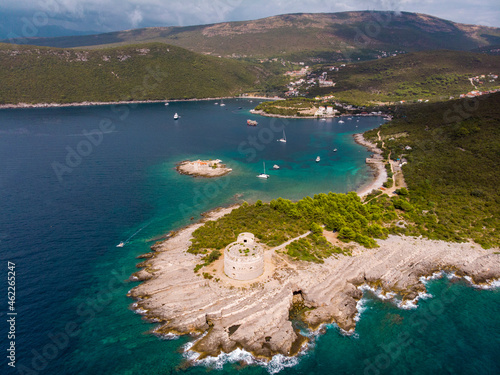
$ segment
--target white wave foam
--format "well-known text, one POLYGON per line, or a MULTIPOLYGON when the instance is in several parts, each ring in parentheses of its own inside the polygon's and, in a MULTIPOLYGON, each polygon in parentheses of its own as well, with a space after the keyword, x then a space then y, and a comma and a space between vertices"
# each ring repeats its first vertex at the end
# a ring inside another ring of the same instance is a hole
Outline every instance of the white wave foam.
POLYGON ((163 340, 167 340, 168 341, 172 340, 176 340, 180 338, 180 336, 176 334, 171 333, 167 333, 165 334, 159 334, 158 337, 159 337, 163 340))
MULTIPOLYGON (((213 368, 219 370, 223 368, 224 364, 242 362, 248 365, 258 365, 265 368, 270 374, 276 374, 286 368, 296 366, 300 360, 296 357, 290 357, 279 354, 275 355, 268 361, 257 359, 248 351, 239 348, 229 353, 220 353, 217 357, 209 356, 200 360, 196 360, 199 358, 200 354, 193 351, 189 350, 195 343, 189 343, 184 346, 186 350, 184 353, 186 359, 193 362, 193 364, 213 368)), ((299 355, 303 353, 302 350, 299 355)))
POLYGON ((367 308, 366 304, 367 300, 366 298, 362 297, 361 299, 357 301, 356 305, 356 309, 357 311, 354 318, 353 317, 354 321, 358 322, 359 321, 362 314, 367 308))
POLYGON ((386 292, 384 291, 380 288, 375 289, 375 288, 365 284, 362 285, 357 288, 363 291, 367 291, 368 290, 375 294, 379 299, 384 300, 390 300, 394 298, 397 294, 394 292, 386 292))
POLYGON ((470 276, 464 276, 464 279, 468 281, 474 288, 486 290, 490 290, 498 288, 500 288, 500 279, 496 279, 490 280, 483 284, 476 284, 470 276))

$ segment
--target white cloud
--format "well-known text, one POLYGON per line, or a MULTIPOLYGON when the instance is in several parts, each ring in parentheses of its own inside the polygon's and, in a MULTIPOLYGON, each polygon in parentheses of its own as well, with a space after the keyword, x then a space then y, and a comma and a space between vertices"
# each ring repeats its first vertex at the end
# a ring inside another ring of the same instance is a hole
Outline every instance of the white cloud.
POLYGON ((140 8, 136 8, 132 13, 128 14, 128 18, 129 18, 132 25, 132 28, 137 28, 143 19, 143 17, 142 12, 138 9, 140 8))

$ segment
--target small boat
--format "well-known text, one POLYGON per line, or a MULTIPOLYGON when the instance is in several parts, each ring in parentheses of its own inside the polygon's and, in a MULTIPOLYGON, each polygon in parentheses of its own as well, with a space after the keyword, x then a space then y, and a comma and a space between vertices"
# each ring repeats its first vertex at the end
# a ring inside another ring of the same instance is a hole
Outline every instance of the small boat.
POLYGON ((168 106, 169 104, 169 102, 165 102, 165 104, 163 105, 168 106))
POLYGON ((317 156, 316 160, 315 160, 317 164, 320 160, 320 156, 317 156))
POLYGON ((238 107, 239 110, 243 109, 241 108, 243 107, 238 107))
POLYGON ((175 119, 173 120, 176 120, 180 118, 181 117, 177 114, 179 113, 175 113, 173 118, 175 119))
POLYGON ((221 99, 221 101, 220 106, 223 107, 221 106, 225 106, 225 105, 221 99))
POLYGON ((339 120, 338 122, 339 124, 343 124, 345 122, 343 120, 339 120))
POLYGON ((269 177, 269 175, 265 173, 265 162, 263 162, 263 164, 264 172, 256 176, 259 178, 261 178, 268 179, 269 177))
POLYGON ((337 148, 336 148, 332 150, 335 152, 337 152, 337 148))
POLYGON ((256 126, 258 124, 257 121, 248 119, 247 121, 247 125, 250 126, 256 126))
POLYGON ((216 102, 215 101, 214 105, 218 105, 220 103, 216 102))
POLYGON ((287 142, 286 139, 285 131, 283 129, 283 137, 277 140, 280 142, 286 143, 287 142))
POLYGON ((349 117, 348 120, 352 120, 352 117, 349 117))
POLYGON ((125 243, 123 241, 121 242, 117 245, 115 246, 117 247, 121 247, 119 248, 124 247, 125 243))
POLYGON ((275 164, 274 166, 273 164, 273 169, 275 170, 280 169, 279 165, 275 164))
POLYGON ((326 121, 326 118, 321 118, 320 121, 326 121))

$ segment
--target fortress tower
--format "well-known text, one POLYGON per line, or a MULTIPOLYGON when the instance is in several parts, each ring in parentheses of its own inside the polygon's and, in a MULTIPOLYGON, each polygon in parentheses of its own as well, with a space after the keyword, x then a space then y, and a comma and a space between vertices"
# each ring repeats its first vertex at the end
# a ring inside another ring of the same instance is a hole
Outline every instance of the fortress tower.
POLYGON ((263 251, 260 245, 255 242, 255 236, 251 233, 240 233, 236 242, 231 243, 226 247, 224 255, 224 273, 229 277, 236 280, 242 280, 242 281, 254 279, 263 274, 264 270, 264 262, 263 251))

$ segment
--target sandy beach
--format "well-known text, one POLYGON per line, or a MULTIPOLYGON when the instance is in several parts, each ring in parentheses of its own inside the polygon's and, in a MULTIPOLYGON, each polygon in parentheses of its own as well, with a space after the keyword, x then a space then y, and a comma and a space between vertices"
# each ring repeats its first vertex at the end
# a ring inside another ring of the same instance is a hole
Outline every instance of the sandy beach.
POLYGON ((357 194, 361 197, 368 195, 371 191, 382 188, 388 177, 387 172, 384 165, 382 155, 382 151, 375 144, 368 141, 362 136, 364 135, 360 133, 353 135, 355 142, 365 147, 370 151, 374 153, 370 160, 369 166, 373 169, 373 180, 367 185, 363 186, 358 189, 357 194))

